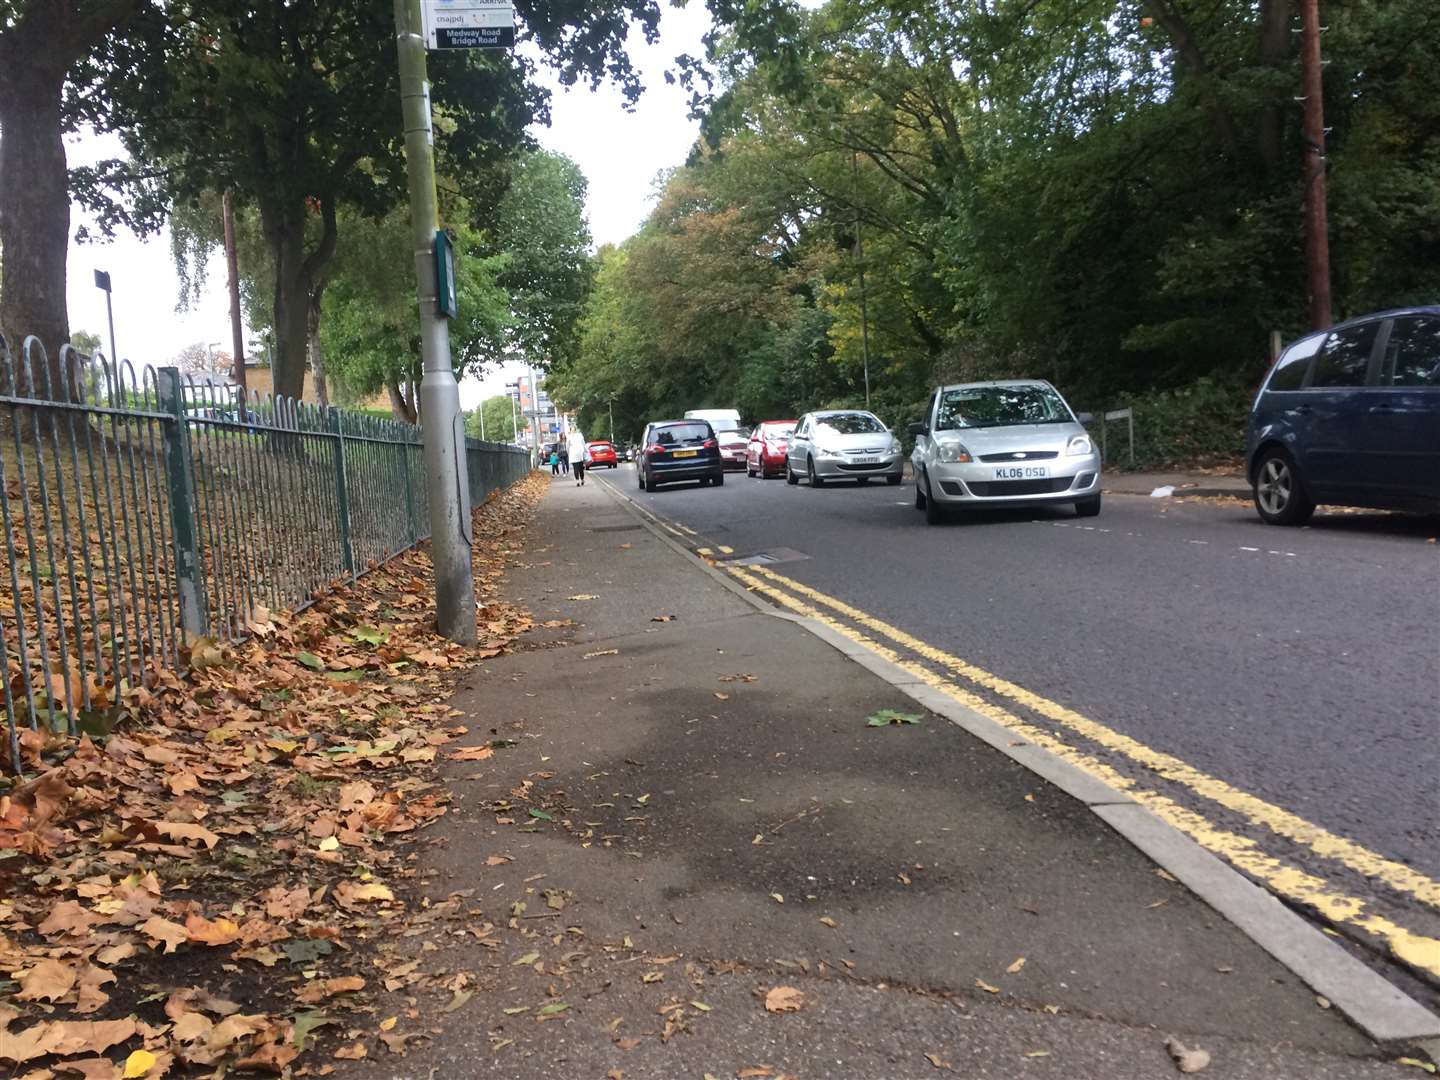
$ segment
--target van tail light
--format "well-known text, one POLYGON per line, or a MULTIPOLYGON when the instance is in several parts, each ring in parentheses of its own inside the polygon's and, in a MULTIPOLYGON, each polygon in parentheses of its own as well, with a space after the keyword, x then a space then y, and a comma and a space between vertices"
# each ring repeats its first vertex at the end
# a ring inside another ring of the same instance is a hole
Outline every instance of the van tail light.
POLYGON ((702 447, 706 449, 713 449, 718 448, 718 443, 716 439, 712 438, 704 441, 702 447))

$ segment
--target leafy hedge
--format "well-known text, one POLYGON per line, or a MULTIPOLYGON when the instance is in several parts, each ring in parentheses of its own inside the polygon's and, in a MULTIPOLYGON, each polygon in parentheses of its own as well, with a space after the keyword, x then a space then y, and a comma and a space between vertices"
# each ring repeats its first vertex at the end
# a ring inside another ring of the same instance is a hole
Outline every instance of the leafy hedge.
MULTIPOLYGON (((1118 399, 1105 404, 1104 411, 1133 408, 1135 431, 1135 470, 1147 470, 1238 465, 1243 461, 1246 421, 1256 390, 1244 380, 1203 377, 1190 384, 1172 389, 1120 395, 1118 399)), ((1125 421, 1112 421, 1108 426, 1108 461, 1108 468, 1129 468, 1125 421)), ((1098 439, 1101 407, 1093 408, 1097 418, 1091 429, 1098 439)))

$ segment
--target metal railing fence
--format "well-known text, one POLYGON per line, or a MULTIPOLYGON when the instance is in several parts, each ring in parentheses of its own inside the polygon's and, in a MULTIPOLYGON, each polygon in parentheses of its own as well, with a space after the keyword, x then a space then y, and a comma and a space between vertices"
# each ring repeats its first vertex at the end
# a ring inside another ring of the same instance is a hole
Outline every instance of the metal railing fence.
MULTIPOLYGON (((71 733, 106 724, 120 704, 183 663, 182 652, 200 638, 234 639, 269 611, 303 608, 325 586, 363 573, 429 536, 421 430, 414 425, 280 398, 241 397, 235 388, 185 377, 176 368, 137 368, 65 347, 53 359, 33 336, 16 357, 0 337, 0 523, 4 530, 5 564, 0 582, 0 652, 8 739, 0 756, 18 773, 23 730, 71 733)), ((471 506, 526 475, 530 459, 520 447, 466 439, 471 506)))

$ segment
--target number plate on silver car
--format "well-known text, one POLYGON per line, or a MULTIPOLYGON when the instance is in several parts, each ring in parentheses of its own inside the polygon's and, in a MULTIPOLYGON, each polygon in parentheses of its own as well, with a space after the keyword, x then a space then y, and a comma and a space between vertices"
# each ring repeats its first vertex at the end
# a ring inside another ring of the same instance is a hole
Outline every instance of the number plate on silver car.
POLYGON ((1042 466, 1008 466, 994 468, 994 479, 999 480, 1032 479, 1047 478, 1047 468, 1042 466))

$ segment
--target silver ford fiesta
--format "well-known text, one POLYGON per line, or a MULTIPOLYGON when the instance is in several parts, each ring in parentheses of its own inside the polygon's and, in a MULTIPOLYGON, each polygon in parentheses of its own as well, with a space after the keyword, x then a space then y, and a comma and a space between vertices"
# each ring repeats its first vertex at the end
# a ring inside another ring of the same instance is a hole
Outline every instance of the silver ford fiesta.
POLYGON ((911 458, 916 485, 915 507, 925 510, 928 523, 938 523, 946 508, 993 506, 1005 507, 1071 503, 1079 516, 1096 516, 1101 510, 1101 459, 1080 421, 1052 385, 1039 379, 949 385, 938 388, 931 398, 923 421, 910 427, 916 439, 911 458))

